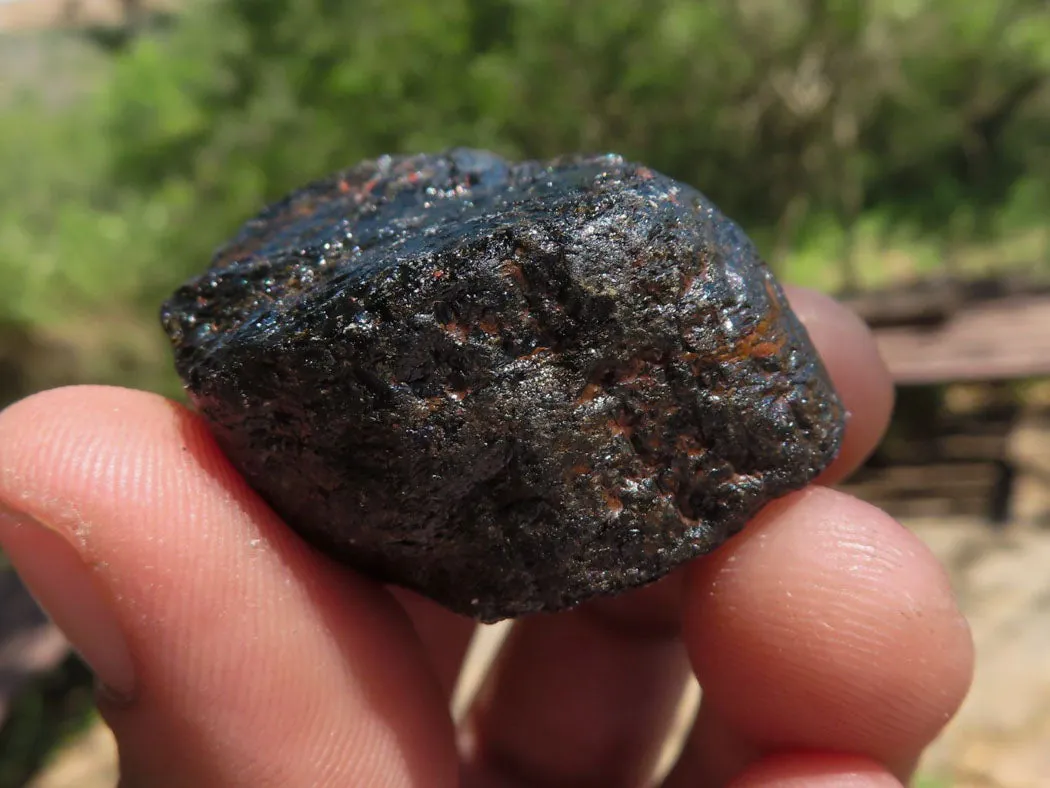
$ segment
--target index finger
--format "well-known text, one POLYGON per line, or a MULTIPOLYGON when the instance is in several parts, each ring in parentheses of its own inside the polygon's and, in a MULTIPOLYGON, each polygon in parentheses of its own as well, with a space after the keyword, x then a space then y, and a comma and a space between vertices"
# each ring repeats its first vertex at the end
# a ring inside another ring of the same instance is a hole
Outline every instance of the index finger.
POLYGON ((818 480, 821 484, 830 485, 840 481, 859 467, 875 448, 889 423, 894 401, 894 387, 890 376, 867 325, 849 309, 828 296, 809 289, 788 287, 786 291, 792 307, 805 326, 820 354, 836 388, 850 415, 842 447, 837 458, 818 480))

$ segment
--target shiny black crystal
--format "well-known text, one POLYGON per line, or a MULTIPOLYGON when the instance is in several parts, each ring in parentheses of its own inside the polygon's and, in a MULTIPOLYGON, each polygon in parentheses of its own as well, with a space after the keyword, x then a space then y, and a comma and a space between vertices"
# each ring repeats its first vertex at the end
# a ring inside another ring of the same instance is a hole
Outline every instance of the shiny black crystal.
POLYGON ((280 515, 315 546, 376 578, 415 589, 458 612, 488 621, 540 610, 552 611, 654 581, 682 562, 715 548, 767 502, 812 480, 835 457, 846 417, 821 362, 774 279, 740 229, 695 189, 615 156, 576 156, 548 162, 510 163, 485 151, 455 150, 445 154, 378 158, 307 186, 249 221, 233 241, 217 252, 210 269, 178 290, 163 306, 163 324, 174 345, 177 371, 228 456, 280 515))

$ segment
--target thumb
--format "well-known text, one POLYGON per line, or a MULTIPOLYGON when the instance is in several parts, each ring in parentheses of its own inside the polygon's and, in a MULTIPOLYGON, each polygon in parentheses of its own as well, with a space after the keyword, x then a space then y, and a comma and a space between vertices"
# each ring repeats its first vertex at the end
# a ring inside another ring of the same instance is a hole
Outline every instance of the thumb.
POLYGON ((456 784, 457 764, 452 729, 442 692, 404 612, 380 586, 338 568, 308 549, 246 486, 221 455, 195 416, 159 397, 120 389, 80 387, 51 391, 20 402, 0 414, 0 543, 34 595, 94 670, 102 686, 100 705, 119 742, 123 784, 158 786, 384 785, 433 787, 456 784))

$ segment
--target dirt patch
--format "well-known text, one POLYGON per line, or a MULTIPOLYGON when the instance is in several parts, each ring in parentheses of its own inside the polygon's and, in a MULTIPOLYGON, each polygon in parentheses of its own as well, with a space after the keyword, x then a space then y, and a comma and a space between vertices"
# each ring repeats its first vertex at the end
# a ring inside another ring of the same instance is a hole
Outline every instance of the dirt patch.
POLYGON ((948 569, 961 604, 971 624, 977 651, 976 677, 972 691, 956 719, 926 755, 923 770, 946 778, 956 788, 1033 788, 1050 785, 1050 553, 1050 424, 1044 414, 1031 414, 1014 433, 1010 453, 1020 469, 1014 504, 1015 519, 1000 533, 973 519, 916 521, 908 524, 933 550, 948 569))
POLYGON ((118 783, 118 772, 116 746, 112 732, 100 721, 67 746, 49 767, 28 784, 27 788, 111 788, 118 783))
POLYGON ((0 0, 0 32, 46 29, 61 27, 96 25, 117 25, 123 23, 128 13, 140 13, 144 10, 169 10, 179 4, 179 0, 141 0, 134 2, 119 0, 0 0))
POLYGON ((1000 534, 972 521, 950 521, 912 522, 911 527, 933 550, 949 570, 961 604, 971 624, 978 656, 974 686, 957 718, 926 755, 923 771, 943 777, 958 788, 1036 788, 1050 783, 1050 619, 1050 530, 1020 525, 1000 534))

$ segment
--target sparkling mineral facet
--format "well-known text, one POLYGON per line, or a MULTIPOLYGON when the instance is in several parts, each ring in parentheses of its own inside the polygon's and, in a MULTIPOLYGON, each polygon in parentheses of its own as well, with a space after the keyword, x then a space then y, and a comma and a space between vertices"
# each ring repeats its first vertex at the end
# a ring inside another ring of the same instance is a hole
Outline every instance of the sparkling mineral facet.
POLYGON ((554 611, 656 580, 684 561, 714 549, 771 499, 807 484, 835 457, 846 416, 811 342, 744 233, 695 189, 613 155, 569 157, 548 162, 511 163, 484 151, 454 150, 445 154, 378 158, 307 186, 253 218, 215 257, 209 270, 180 288, 163 306, 163 324, 174 346, 177 371, 223 449, 252 485, 290 525, 319 549, 378 579, 414 589, 458 612, 489 621, 536 611, 554 611))

